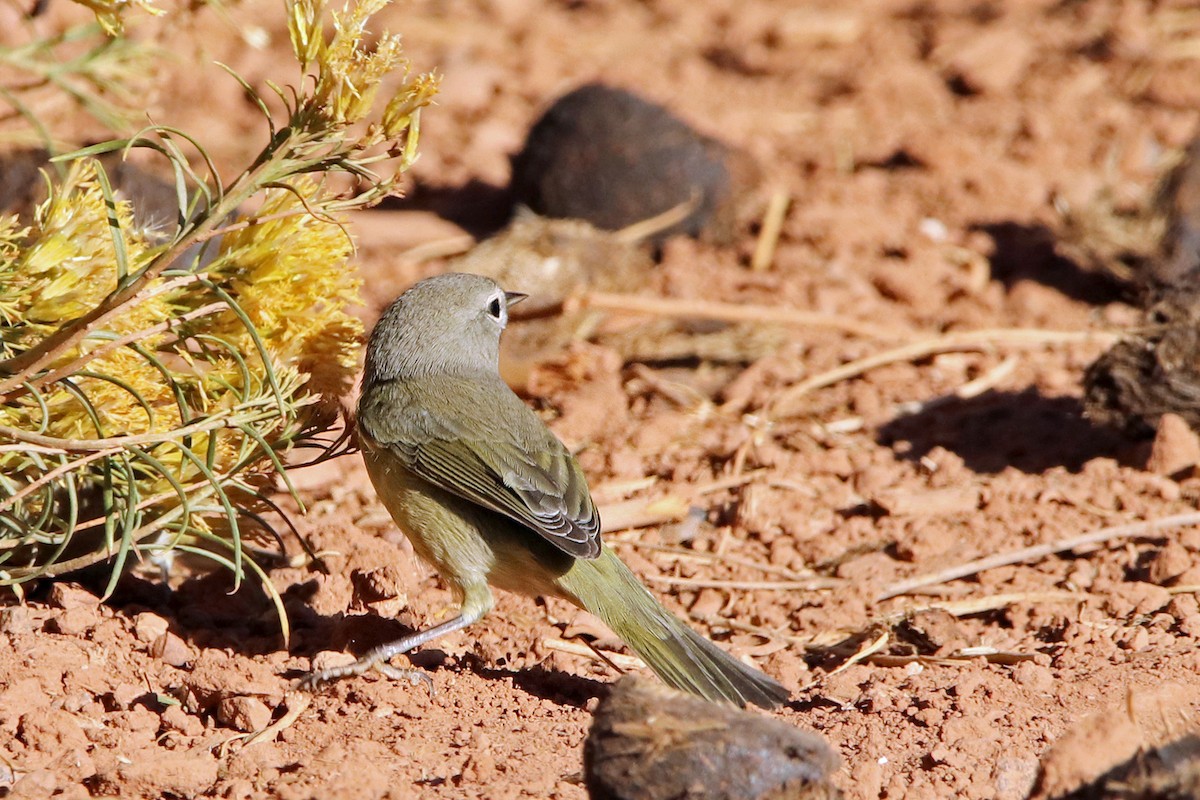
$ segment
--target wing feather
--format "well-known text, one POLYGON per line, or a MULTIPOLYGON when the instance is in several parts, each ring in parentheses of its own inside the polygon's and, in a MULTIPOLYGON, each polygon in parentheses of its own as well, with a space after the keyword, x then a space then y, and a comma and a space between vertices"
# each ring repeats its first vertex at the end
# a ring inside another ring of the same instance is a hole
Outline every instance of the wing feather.
MULTIPOLYGON (((521 412, 531 415, 535 427, 525 426, 526 441, 518 441, 512 430, 491 430, 486 438, 468 434, 466 426, 423 414, 418 425, 404 424, 402 431, 385 424, 367 432, 379 445, 388 447, 404 466, 423 480, 509 518, 531 530, 574 557, 592 559, 600 554, 600 520, 581 468, 571 454, 518 398, 513 397, 521 412)), ((380 405, 390 405, 399 398, 375 395, 380 405)))

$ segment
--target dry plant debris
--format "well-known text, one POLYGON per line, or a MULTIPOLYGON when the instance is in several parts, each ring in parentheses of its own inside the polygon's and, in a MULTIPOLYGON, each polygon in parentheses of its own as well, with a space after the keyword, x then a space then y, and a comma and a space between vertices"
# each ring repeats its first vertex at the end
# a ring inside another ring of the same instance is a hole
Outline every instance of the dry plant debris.
POLYGON ((549 217, 581 219, 607 230, 619 230, 683 204, 696 204, 696 208, 680 222, 655 233, 650 239, 660 243, 672 233, 702 234, 728 242, 736 230, 738 195, 750 189, 757 174, 746 155, 733 153, 723 144, 696 131, 665 108, 624 89, 589 83, 556 99, 532 127, 520 152, 513 158, 512 185, 515 201, 549 217))
MULTIPOLYGON (((339 396, 347 391, 357 365, 361 322, 347 311, 357 300, 358 279, 348 267, 353 245, 343 221, 344 211, 373 204, 396 190, 400 174, 415 160, 418 114, 437 88, 432 77, 411 75, 396 35, 366 43, 366 23, 384 4, 366 1, 327 16, 325 6, 299 0, 287 7, 290 39, 303 87, 288 94, 276 88, 285 109, 279 126, 262 97, 242 82, 262 114, 267 143, 247 169, 225 182, 198 141, 169 126, 149 126, 130 138, 105 141, 60 158, 73 163, 62 182, 52 184, 26 228, 15 216, 0 217, 0 543, 0 582, 9 585, 109 561, 108 594, 125 566, 146 554, 161 558, 174 551, 204 555, 233 570, 235 588, 249 569, 256 573, 274 600, 285 639, 289 630, 282 599, 242 546, 243 526, 273 530, 261 515, 278 507, 269 496, 276 480, 287 482, 280 455, 298 446, 339 447, 318 439, 333 424, 339 396), (158 151, 173 171, 175 204, 141 213, 163 213, 159 227, 140 224, 129 201, 120 198, 96 155, 125 153, 136 147, 158 151), (352 173, 361 183, 343 194, 313 176, 332 172, 352 173), (401 78, 380 109, 374 106, 381 83, 388 75, 401 78), (194 170, 183 148, 191 147, 208 174, 194 170), (252 199, 258 204, 253 216, 238 213, 252 199)), ((117 6, 95 5, 101 24, 118 34, 117 6)))
POLYGON ((597 708, 584 749, 584 775, 591 800, 832 800, 843 796, 827 779, 837 767, 837 758, 820 737, 766 716, 692 698, 633 676, 619 680, 597 708))
MULTIPOLYGON (((1095 532, 1194 513, 1200 479, 1164 456, 1152 472, 1148 440, 1088 421, 1079 380, 1087 366, 1122 331, 1138 328, 1140 310, 1049 236, 1061 221, 1057 204, 1108 190, 1118 214, 1151 197, 1163 155, 1186 149, 1198 122, 1197 11, 1176 2, 803 4, 660 1, 532 4, 480 0, 418 0, 384 10, 370 31, 401 30, 414 63, 437 66, 445 78, 438 107, 422 113, 422 158, 406 174, 417 188, 408 199, 355 215, 366 326, 383 305, 419 277, 445 266, 413 261, 403 247, 455 235, 458 221, 494 199, 503 204, 511 155, 552 98, 596 78, 669 103, 678 115, 746 150, 792 202, 774 216, 758 213, 729 245, 671 236, 660 249, 648 286, 608 289, 610 330, 699 311, 791 314, 794 309, 831 324, 778 323, 787 330, 782 346, 748 364, 627 363, 613 345, 574 341, 552 366, 536 373, 529 400, 572 443, 594 486, 609 485, 627 524, 653 524, 610 536, 655 592, 736 654, 751 656, 789 686, 810 688, 776 718, 799 728, 820 731, 845 765, 829 776, 852 799, 958 797, 964 800, 1024 800, 1053 745, 1091 714, 1135 693, 1175 684, 1171 705, 1196 709, 1200 696, 1200 527, 1123 537, 982 570, 879 603, 875 597, 911 577, 943 574, 946 569, 1095 532), (774 403, 814 377, 783 416, 774 403), (630 299, 666 302, 638 315, 624 310, 630 299), (833 671, 887 634, 883 648, 833 671)), ((107 574, 76 579, 88 588, 51 592, 43 581, 0 609, 0 780, 12 794, 258 797, 584 799, 579 758, 594 708, 621 669, 639 669, 596 622, 554 604, 501 596, 490 623, 418 654, 437 695, 370 676, 320 696, 275 736, 220 749, 235 725, 291 711, 287 688, 315 660, 351 659, 371 645, 441 617, 454 598, 410 555, 374 498, 355 458, 325 462, 292 474, 308 513, 295 523, 327 563, 327 574, 295 561, 269 575, 293 623, 292 648, 281 650, 275 618, 254 581, 230 596, 229 576, 178 570, 170 593, 140 574, 124 579, 102 603, 107 574)), ((180 63, 163 65, 168 90, 151 105, 154 121, 199 133, 222 176, 253 162, 262 141, 254 105, 237 82, 196 65, 179 46, 180 63)), ((228 64, 258 90, 291 82, 288 27, 277 1, 243 0, 223 17, 209 9, 194 23, 209 57, 228 64)), ((1109 754, 1142 741, 1109 718, 1099 730, 1110 735, 1064 755, 1059 776, 1106 772, 1109 754)), ((79 9, 55 0, 36 24, 58 32, 79 9)), ((270 498, 295 513, 297 502, 283 493, 270 498)))

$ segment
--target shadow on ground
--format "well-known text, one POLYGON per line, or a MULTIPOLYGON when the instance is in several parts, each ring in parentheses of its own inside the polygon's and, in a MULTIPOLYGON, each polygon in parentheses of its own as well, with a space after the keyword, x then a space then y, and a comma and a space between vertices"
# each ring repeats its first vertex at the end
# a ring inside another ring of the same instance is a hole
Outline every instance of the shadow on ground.
MULTIPOLYGON (((233 594, 231 574, 223 569, 186 580, 173 590, 158 582, 130 574, 123 575, 107 604, 132 617, 143 611, 152 611, 167 620, 172 631, 195 647, 220 649, 253 657, 277 652, 284 647, 273 605, 255 581, 247 581, 233 594)), ((306 603, 313 581, 292 585, 283 595, 292 631, 289 653, 310 657, 323 650, 345 651, 359 657, 375 646, 395 641, 416 631, 401 620, 370 614, 321 614, 306 603)), ((509 681, 528 694, 560 704, 583 708, 607 692, 607 683, 538 665, 517 669, 482 661, 470 652, 458 658, 439 649, 435 641, 411 653, 406 660, 415 667, 433 673, 443 669, 467 671, 494 681, 509 681)), ((98 568, 74 573, 72 577, 99 595, 109 574, 98 568)), ((302 672, 281 675, 287 679, 300 679, 302 672)), ((405 668, 406 658, 396 658, 394 665, 405 668)))
POLYGON ((908 442, 907 449, 900 447, 905 458, 919 459, 938 446, 960 455, 967 467, 978 473, 997 473, 1009 467, 1031 474, 1039 474, 1057 466, 1078 472, 1086 462, 1098 457, 1120 457, 1131 445, 1132 441, 1111 429, 1095 425, 1084 417, 1081 400, 1071 397, 1044 398, 1035 388, 1018 392, 990 392, 968 400, 955 400, 891 421, 878 430, 878 443, 895 448, 899 443, 908 442))
POLYGON ((496 232, 506 224, 511 216, 513 207, 512 194, 508 187, 500 187, 476 179, 472 179, 458 186, 437 186, 417 183, 405 196, 385 200, 380 207, 394 210, 427 211, 459 226, 477 239, 482 239, 496 232))
POLYGON ((1096 271, 1086 270, 1058 253, 1055 247, 1056 237, 1053 231, 1043 225, 1001 221, 974 223, 970 229, 984 232, 993 239, 994 249, 990 257, 990 266, 993 277, 1009 287, 1022 280, 1030 280, 1057 290, 1066 296, 1093 305, 1101 305, 1127 297, 1131 290, 1111 275, 1096 271))

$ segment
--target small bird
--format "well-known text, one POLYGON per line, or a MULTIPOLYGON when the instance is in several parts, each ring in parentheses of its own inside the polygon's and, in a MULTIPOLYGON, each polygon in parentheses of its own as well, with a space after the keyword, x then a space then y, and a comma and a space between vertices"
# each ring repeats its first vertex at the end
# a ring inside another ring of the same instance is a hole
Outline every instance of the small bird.
POLYGON ((358 412, 358 434, 366 466, 378 495, 419 556, 433 565, 461 602, 459 614, 449 621, 373 649, 354 664, 313 672, 302 682, 307 686, 376 669, 389 675, 413 677, 411 670, 397 670, 386 663, 393 657, 480 620, 493 606, 492 586, 526 595, 560 597, 602 619, 666 684, 711 700, 774 707, 788 699, 790 693, 772 678, 736 660, 669 613, 601 540, 599 516, 578 461, 499 376, 499 343, 511 307, 527 295, 504 291, 493 279, 465 273, 448 273, 417 282, 387 309, 370 335, 358 412))

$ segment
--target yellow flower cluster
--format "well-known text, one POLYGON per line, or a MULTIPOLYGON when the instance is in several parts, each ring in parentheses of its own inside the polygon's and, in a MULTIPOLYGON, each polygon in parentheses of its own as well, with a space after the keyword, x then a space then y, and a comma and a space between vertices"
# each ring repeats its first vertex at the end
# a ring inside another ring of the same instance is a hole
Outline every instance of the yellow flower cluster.
MULTIPOLYGON (((309 215, 294 192, 273 189, 255 217, 263 221, 229 232, 222 238, 219 256, 210 269, 221 275, 277 363, 306 374, 309 391, 326 395, 344 394, 356 369, 362 329, 361 322, 344 311, 359 301, 360 281, 348 264, 354 249, 347 230, 329 220, 309 215)), ((228 337, 245 336, 245 329, 230 316, 223 317, 228 337)), ((300 196, 313 196, 318 190, 312 180, 301 180, 294 186, 300 196)))
POLYGON ((79 4, 93 11, 97 21, 107 34, 115 36, 123 33, 124 28, 123 15, 129 8, 136 8, 155 17, 164 13, 162 9, 156 8, 151 0, 74 0, 79 4))
POLYGON ((361 120, 370 112, 380 83, 384 76, 397 70, 407 71, 408 67, 398 35, 384 33, 371 49, 365 48, 363 40, 367 33, 366 25, 370 17, 387 5, 388 0, 364 0, 342 11, 331 13, 334 31, 331 39, 320 48, 316 60, 318 75, 315 97, 330 121, 339 124, 352 124, 361 120))
MULTIPOLYGON (((197 186, 177 142, 188 137, 168 127, 151 126, 129 140, 116 140, 84 150, 96 154, 149 146, 174 162, 178 197, 194 189, 198 194, 177 231, 141 231, 129 205, 112 194, 93 161, 80 160, 37 212, 29 229, 0 216, 0 585, 77 568, 113 556, 114 580, 128 555, 172 548, 207 552, 230 567, 260 569, 242 553, 239 517, 270 507, 270 478, 285 473, 277 453, 297 444, 312 444, 331 427, 330 413, 355 374, 362 335, 360 322, 346 310, 357 303, 358 280, 349 263, 354 245, 338 217, 344 210, 367 207, 396 192, 400 175, 416 158, 420 111, 438 90, 435 75, 412 75, 396 35, 368 36, 368 24, 389 0, 352 0, 339 12, 327 8, 327 0, 286 0, 290 38, 306 79, 290 94, 269 83, 285 103, 286 123, 270 118, 271 137, 252 166, 230 181, 197 186), (323 179, 330 171, 354 175, 353 189, 335 195, 323 179), (255 214, 239 220, 236 209, 250 206, 255 214)), ((123 9, 152 0, 81 0, 113 27, 123 9)), ((242 83, 266 115, 272 113, 250 85, 242 83)))
MULTIPOLYGON (((164 272, 128 303, 101 319, 81 342, 57 357, 30 391, 12 393, 0 407, 0 426, 70 441, 160 433, 144 448, 169 474, 146 470, 147 485, 138 487, 139 497, 175 494, 171 478, 184 487, 205 482, 201 465, 216 476, 228 475, 269 458, 258 438, 273 445, 312 421, 317 395, 344 392, 355 371, 362 326, 345 309, 357 301, 358 281, 348 263, 353 245, 337 222, 313 217, 290 190, 272 189, 257 216, 224 236, 211 261, 164 272), (183 436, 177 429, 201 427, 183 436)), ((132 275, 159 251, 135 226, 127 203, 107 204, 93 162, 82 161, 37 213, 32 230, 23 231, 10 221, 0 222, 0 333, 5 357, 21 353, 65 322, 92 310, 117 287, 123 271, 132 275)), ((10 492, 43 472, 18 449, 0 450, 0 469, 10 492)), ((308 197, 320 190, 306 179, 296 191, 308 197)))
POLYGON ((322 27, 327 11, 325 0, 294 0, 289 7, 288 26, 293 50, 303 70, 316 65, 315 104, 324 123, 342 126, 362 122, 370 113, 384 77, 400 75, 405 81, 388 102, 383 118, 383 133, 386 139, 395 139, 415 124, 415 117, 421 107, 428 104, 437 89, 437 79, 429 74, 409 80, 410 62, 404 57, 400 36, 385 32, 369 47, 366 40, 369 19, 384 8, 391 0, 363 0, 328 14, 332 20, 333 35, 327 38, 322 27))
MULTIPOLYGON (((12 276, 2 291, 6 322, 3 332, 5 355, 14 355, 49 334, 63 322, 82 316, 116 288, 120 276, 117 255, 119 242, 127 270, 138 270, 152 254, 152 247, 133 230, 132 212, 127 203, 117 201, 112 210, 111 226, 105 199, 91 164, 78 163, 60 189, 38 208, 32 229, 24 232, 10 225, 2 233, 9 257, 1 269, 12 276)), ((125 346, 92 361, 85 374, 44 388, 37 396, 25 394, 0 407, 0 424, 27 430, 33 429, 58 438, 102 437, 137 431, 163 431, 179 423, 178 412, 161 391, 162 377, 150 363, 125 346), (117 377, 127 388, 91 374, 117 377), (134 392, 147 401, 148 408, 137 403, 134 392)), ((151 328, 171 314, 170 296, 160 293, 124 310, 105 331, 99 331, 59 358, 51 367, 61 367, 103 346, 112 338, 133 335, 151 328)), ((148 334, 139 344, 153 351, 164 335, 148 334)))

